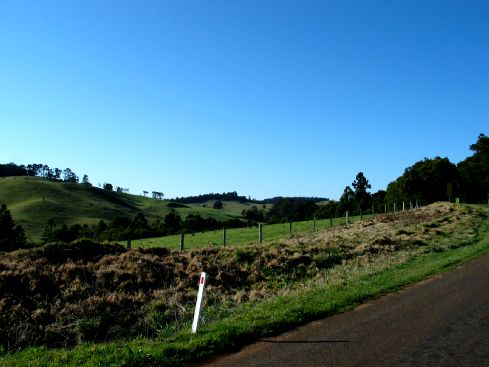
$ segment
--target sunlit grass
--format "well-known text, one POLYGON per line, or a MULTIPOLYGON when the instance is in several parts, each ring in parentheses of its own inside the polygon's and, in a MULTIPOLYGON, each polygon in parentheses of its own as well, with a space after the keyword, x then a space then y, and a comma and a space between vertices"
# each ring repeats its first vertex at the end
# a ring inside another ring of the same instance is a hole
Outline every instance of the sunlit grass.
MULTIPOLYGON (((354 257, 335 266, 318 271, 314 277, 282 283, 264 285, 266 294, 256 298, 248 294, 249 301, 235 302, 231 300, 210 306, 204 310, 204 322, 197 335, 190 334, 190 326, 192 310, 188 309, 188 317, 177 326, 163 329, 158 339, 140 339, 98 344, 84 344, 71 349, 30 348, 17 353, 5 354, 0 357, 0 364, 7 366, 46 366, 50 365, 83 366, 174 366, 212 354, 235 350, 247 342, 288 329, 314 319, 350 309, 365 301, 450 269, 457 264, 474 258, 489 251, 489 225, 486 212, 457 209, 454 214, 441 216, 423 223, 415 223, 401 227, 391 226, 389 235, 401 241, 417 236, 425 241, 422 245, 411 245, 376 254, 367 252, 371 248, 362 246, 362 240, 354 237, 365 237, 367 241, 384 238, 389 229, 384 223, 377 228, 360 224, 354 228, 358 236, 349 235, 347 229, 328 234, 328 240, 335 237, 344 246, 365 251, 364 255, 354 257)), ((283 243, 292 250, 306 245, 290 238, 283 243)), ((326 237, 314 236, 310 241, 326 241, 326 237)))

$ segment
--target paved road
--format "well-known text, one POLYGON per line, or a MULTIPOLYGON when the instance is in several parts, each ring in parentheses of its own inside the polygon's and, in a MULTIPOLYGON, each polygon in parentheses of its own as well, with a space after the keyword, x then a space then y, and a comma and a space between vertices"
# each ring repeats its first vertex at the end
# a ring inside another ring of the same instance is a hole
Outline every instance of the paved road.
POLYGON ((350 312, 341 314, 308 324, 295 330, 273 338, 268 338, 243 348, 240 352, 212 359, 195 365, 220 367, 237 366, 241 367, 332 366, 489 366, 489 254, 462 266, 451 272, 361 306, 350 312))

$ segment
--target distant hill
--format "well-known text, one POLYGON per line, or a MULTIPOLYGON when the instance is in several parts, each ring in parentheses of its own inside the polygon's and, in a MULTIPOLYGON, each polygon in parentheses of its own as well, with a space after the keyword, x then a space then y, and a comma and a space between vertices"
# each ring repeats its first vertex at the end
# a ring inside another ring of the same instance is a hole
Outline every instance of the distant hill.
POLYGON ((158 200, 146 197, 106 190, 82 184, 54 181, 38 177, 18 176, 16 177, 0 177, 0 204, 6 204, 11 212, 16 224, 22 225, 30 241, 39 242, 40 239, 49 219, 54 219, 56 224, 65 224, 70 225, 75 223, 93 225, 102 220, 109 222, 119 216, 133 218, 137 213, 142 212, 150 222, 163 218, 171 210, 176 210, 183 218, 192 213, 197 213, 204 217, 210 217, 222 221, 241 217, 239 209, 247 207, 246 203, 225 203, 222 210, 213 209, 211 205, 197 205, 193 204, 175 205, 165 200, 158 200))

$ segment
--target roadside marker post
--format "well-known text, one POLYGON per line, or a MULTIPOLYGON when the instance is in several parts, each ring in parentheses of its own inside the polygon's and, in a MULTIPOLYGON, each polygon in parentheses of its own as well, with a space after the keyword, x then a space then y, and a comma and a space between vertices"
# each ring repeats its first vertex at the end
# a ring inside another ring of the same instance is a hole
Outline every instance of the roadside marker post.
POLYGON ((199 283, 199 287, 196 304, 193 321, 192 326, 192 333, 196 333, 200 322, 200 318, 202 305, 204 297, 204 293, 207 279, 207 276, 205 272, 202 272, 201 275, 199 283))

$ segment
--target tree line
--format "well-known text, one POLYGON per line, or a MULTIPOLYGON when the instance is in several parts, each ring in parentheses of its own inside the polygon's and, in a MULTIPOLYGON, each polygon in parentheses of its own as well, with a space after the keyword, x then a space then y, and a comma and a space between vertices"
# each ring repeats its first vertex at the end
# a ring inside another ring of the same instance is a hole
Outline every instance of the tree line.
POLYGON ((481 133, 476 143, 469 146, 473 154, 457 164, 450 162, 448 158, 437 157, 430 159, 426 158, 405 169, 403 174, 394 181, 389 183, 386 190, 380 190, 374 193, 370 193, 371 185, 362 171, 358 173, 351 185, 346 186, 338 201, 328 201, 325 205, 306 198, 277 198, 269 211, 261 210, 255 206, 242 213, 246 219, 271 223, 305 220, 344 216, 346 211, 352 215, 383 212, 387 206, 391 211, 395 203, 399 206, 404 202, 406 206, 415 205, 425 205, 438 201, 453 201, 457 199, 461 202, 474 203, 489 203, 489 137, 481 133))
MULTIPOLYGON (((36 176, 59 181, 71 182, 76 183, 80 182, 79 177, 69 167, 62 170, 58 168, 52 168, 45 164, 39 164, 17 165, 13 163, 6 164, 0 164, 0 177, 17 176, 36 176)), ((82 178, 82 183, 91 185, 86 174, 82 178)))
POLYGON ((205 203, 212 200, 221 201, 236 201, 242 203, 246 202, 251 201, 251 198, 247 198, 244 196, 239 196, 237 192, 233 191, 234 192, 222 193, 223 194, 216 193, 212 193, 195 196, 181 197, 177 197, 171 200, 183 204, 200 204, 205 203))
POLYGON ((238 219, 234 219, 225 221, 219 221, 213 218, 204 218, 199 214, 190 214, 183 218, 175 211, 171 210, 162 220, 158 219, 154 223, 150 223, 142 213, 138 213, 133 219, 126 217, 117 217, 112 221, 107 223, 102 220, 96 225, 92 226, 76 224, 69 226, 65 224, 57 225, 54 220, 50 220, 47 225, 42 236, 42 243, 59 242, 70 242, 83 238, 90 239, 101 242, 110 241, 121 241, 131 239, 137 239, 157 237, 182 233, 192 233, 227 228, 236 228, 243 227, 247 224, 238 219))

